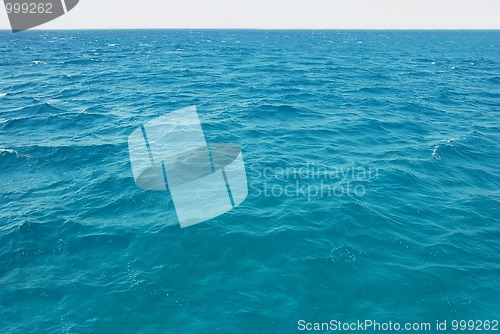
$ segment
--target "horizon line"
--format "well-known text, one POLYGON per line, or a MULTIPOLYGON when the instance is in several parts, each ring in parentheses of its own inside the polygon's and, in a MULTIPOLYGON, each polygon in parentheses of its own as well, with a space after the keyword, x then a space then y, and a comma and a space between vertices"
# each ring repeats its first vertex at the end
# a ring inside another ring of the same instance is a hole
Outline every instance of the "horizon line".
MULTIPOLYGON (((82 31, 87 30, 89 31, 94 30, 99 31, 122 30, 241 30, 277 31, 353 31, 500 31, 500 28, 264 28, 226 27, 198 27, 194 28, 186 27, 177 28, 173 27, 159 28, 128 27, 122 28, 118 28, 113 28, 39 28, 33 28, 24 31, 82 31)), ((12 30, 8 28, 0 28, 0 31, 8 31, 12 32, 12 30)))

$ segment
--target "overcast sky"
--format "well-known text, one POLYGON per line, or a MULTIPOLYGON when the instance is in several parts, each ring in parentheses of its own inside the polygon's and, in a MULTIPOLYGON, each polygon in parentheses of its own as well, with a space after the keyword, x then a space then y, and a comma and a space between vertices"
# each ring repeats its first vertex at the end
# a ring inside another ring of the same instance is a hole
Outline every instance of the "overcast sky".
MULTIPOLYGON (((156 0, 80 0, 79 4, 67 14, 51 22, 38 27, 44 29, 86 29, 109 28, 320 28, 345 29, 500 29, 500 0, 309 0, 305 1, 289 0, 156 0)), ((10 29, 6 11, 0 8, 0 29, 10 29)))

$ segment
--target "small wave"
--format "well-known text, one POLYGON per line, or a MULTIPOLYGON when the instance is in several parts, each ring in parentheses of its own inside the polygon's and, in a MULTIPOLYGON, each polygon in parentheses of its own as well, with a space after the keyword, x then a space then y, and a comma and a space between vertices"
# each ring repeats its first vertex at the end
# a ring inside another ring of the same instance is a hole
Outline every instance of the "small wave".
POLYGON ((500 84, 500 77, 498 76, 494 76, 496 77, 492 77, 488 79, 488 81, 494 84, 500 84))
POLYGON ((19 119, 26 119, 30 118, 34 116, 44 117, 44 118, 48 115, 57 115, 64 111, 46 102, 38 102, 38 103, 24 107, 18 109, 13 111, 13 115, 20 116, 19 119))
POLYGON ((449 138, 445 140, 441 141, 441 143, 435 146, 432 155, 432 157, 436 159, 437 160, 442 160, 442 158, 439 154, 439 151, 442 145, 445 144, 449 144, 455 141, 457 141, 461 139, 463 139, 463 137, 452 137, 454 138, 449 138))
POLYGON ((34 60, 33 60, 31 65, 30 63, 30 66, 37 65, 43 65, 48 64, 44 61, 36 60, 34 60))
POLYGON ((14 149, 0 148, 0 156, 5 156, 9 154, 11 155, 15 155, 16 158, 21 158, 30 159, 31 157, 30 155, 22 154, 15 150, 14 149))
POLYGON ((87 58, 86 56, 83 56, 83 59, 78 59, 68 60, 63 62, 64 65, 82 65, 92 63, 97 61, 91 58, 87 58))
POLYGON ((440 147, 440 145, 436 145, 438 146, 435 146, 434 151, 433 149, 432 157, 436 159, 437 160, 441 160, 441 158, 438 153, 438 151, 440 147))
POLYGON ((433 64, 433 63, 435 64, 436 63, 435 60, 427 58, 410 58, 410 61, 413 61, 421 63, 429 63, 433 64))

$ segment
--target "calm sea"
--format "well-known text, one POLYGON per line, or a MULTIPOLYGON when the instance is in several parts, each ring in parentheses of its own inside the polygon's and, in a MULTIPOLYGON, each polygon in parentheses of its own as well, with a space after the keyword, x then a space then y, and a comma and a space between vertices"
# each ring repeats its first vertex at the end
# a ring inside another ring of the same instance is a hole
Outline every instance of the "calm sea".
POLYGON ((352 31, 124 30, 120 31, 54 31, 0 32, 0 333, 298 333, 298 322, 349 322, 367 319, 382 322, 428 322, 460 320, 500 320, 500 31, 352 31), (169 193, 140 190, 134 183, 127 149, 127 137, 140 125, 160 115, 191 105, 197 106, 207 141, 235 143, 241 147, 247 169, 249 196, 238 208, 207 222, 181 230, 169 193))

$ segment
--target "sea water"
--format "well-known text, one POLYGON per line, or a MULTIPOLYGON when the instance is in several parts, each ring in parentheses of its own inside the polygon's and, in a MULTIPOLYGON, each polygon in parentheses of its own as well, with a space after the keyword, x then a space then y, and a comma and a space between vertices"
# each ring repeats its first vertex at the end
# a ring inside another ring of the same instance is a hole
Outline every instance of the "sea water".
POLYGON ((123 30, 115 31, 54 31, 0 32, 0 332, 5 333, 155 333, 298 333, 300 323, 370 320, 382 322, 428 322, 462 320, 500 318, 500 35, 499 31, 369 31, 123 30), (226 142, 239 145, 245 161, 249 194, 242 204, 222 216, 181 230, 171 197, 167 191, 144 191, 135 185, 128 154, 127 138, 136 128, 160 115, 195 105, 208 143, 226 142))

